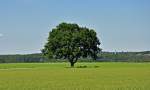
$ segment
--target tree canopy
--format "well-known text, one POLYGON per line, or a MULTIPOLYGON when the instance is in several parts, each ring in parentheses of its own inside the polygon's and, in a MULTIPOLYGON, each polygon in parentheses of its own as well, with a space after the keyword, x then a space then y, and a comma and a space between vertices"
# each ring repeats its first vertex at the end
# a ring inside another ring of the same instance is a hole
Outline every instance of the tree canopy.
POLYGON ((97 53, 101 51, 100 47, 99 49, 100 42, 95 31, 92 29, 91 29, 84 27, 80 27, 79 25, 70 23, 64 23, 64 22, 62 23, 55 27, 57 28, 51 29, 53 30, 49 32, 49 35, 47 43, 45 45, 44 49, 42 49, 43 54, 49 58, 61 58, 68 59, 69 63, 70 62, 72 68, 74 66, 74 62, 75 64, 80 57, 81 57, 85 58, 90 56, 91 57, 94 59, 98 58, 97 57, 97 53))

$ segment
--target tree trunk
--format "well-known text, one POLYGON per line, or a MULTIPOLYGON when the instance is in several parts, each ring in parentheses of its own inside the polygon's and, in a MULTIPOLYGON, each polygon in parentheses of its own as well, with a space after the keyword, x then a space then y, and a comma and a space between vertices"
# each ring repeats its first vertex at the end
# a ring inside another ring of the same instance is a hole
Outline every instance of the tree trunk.
POLYGON ((73 67, 74 67, 75 62, 74 64, 74 62, 70 62, 72 68, 73 67))
POLYGON ((71 57, 73 58, 69 58, 69 60, 71 67, 74 67, 74 64, 77 62, 78 58, 71 57), (74 61, 74 59, 75 59, 75 60, 74 61))

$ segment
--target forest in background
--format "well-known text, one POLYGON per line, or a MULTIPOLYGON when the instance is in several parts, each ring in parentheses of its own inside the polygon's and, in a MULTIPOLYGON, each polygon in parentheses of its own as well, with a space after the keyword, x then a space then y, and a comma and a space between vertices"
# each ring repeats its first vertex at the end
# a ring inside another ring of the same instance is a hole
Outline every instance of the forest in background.
MULTIPOLYGON (((81 58, 80 57, 79 62, 150 62, 150 51, 144 51, 142 52, 102 52, 98 54, 97 60, 93 60, 90 58, 81 58)), ((68 60, 60 59, 49 59, 45 57, 40 53, 36 53, 38 54, 28 54, 22 55, 18 54, 14 55, 0 55, 0 63, 26 63, 41 62, 65 62, 68 60)))

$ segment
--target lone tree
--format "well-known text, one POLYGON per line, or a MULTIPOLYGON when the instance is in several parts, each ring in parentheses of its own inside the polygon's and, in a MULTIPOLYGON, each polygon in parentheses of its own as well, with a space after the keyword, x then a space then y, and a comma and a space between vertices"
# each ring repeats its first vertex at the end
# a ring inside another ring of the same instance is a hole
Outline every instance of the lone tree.
POLYGON ((89 29, 85 27, 80 27, 76 24, 68 23, 61 23, 53 29, 49 33, 48 41, 45 45, 44 49, 42 49, 42 53, 49 58, 55 58, 59 59, 61 58, 68 59, 71 65, 71 67, 74 67, 74 65, 80 57, 81 57, 85 58, 91 56, 95 61, 97 57, 97 53, 102 50, 99 48, 100 42, 96 35, 96 33, 93 29, 89 29))

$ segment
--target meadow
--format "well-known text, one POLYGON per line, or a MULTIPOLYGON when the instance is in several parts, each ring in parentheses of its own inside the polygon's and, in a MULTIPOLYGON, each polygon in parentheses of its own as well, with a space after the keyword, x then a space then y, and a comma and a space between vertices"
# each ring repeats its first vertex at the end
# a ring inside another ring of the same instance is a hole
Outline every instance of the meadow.
POLYGON ((102 63, 79 63, 75 64, 75 68, 69 68, 69 63, 18 63, 4 64, 0 64, 0 90, 150 90, 150 63, 123 63, 117 62, 119 63, 107 62, 109 63, 104 62, 102 63))

